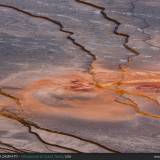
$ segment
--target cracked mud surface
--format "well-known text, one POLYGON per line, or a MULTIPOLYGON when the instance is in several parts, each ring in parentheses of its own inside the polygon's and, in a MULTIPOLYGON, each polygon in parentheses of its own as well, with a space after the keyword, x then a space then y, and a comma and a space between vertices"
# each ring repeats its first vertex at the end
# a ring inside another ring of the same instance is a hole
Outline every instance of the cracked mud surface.
POLYGON ((0 0, 0 14, 3 15, 0 19, 0 152, 61 152, 72 153, 85 152, 89 153, 93 152, 97 153, 106 152, 160 152, 160 44, 160 2, 157 0, 87 0, 30 0, 26 1, 22 0, 0 0))

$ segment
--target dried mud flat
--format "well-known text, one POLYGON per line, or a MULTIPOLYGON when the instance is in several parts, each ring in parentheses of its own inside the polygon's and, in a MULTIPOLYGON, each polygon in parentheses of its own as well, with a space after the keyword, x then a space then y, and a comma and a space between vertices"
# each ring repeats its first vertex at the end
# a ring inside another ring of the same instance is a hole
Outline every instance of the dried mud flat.
POLYGON ((160 152, 160 37, 160 0, 154 0, 68 0, 0 0, 0 21, 0 152, 54 152, 71 153, 84 152, 88 153, 117 152, 123 153, 134 152, 160 152))

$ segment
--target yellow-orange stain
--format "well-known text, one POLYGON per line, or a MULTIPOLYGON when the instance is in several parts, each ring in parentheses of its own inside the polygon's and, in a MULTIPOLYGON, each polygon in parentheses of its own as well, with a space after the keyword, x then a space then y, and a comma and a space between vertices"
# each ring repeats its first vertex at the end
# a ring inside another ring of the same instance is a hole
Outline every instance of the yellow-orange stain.
POLYGON ((24 110, 33 114, 44 114, 52 116, 58 116, 62 117, 79 119, 95 121, 127 121, 132 119, 136 117, 137 113, 148 116, 150 115, 142 111, 135 110, 136 104, 132 104, 124 102, 121 102, 117 100, 119 97, 124 95, 143 96, 148 98, 148 101, 151 100, 155 101, 158 105, 157 92, 152 95, 152 91, 158 88, 159 90, 160 75, 159 73, 134 71, 129 71, 122 77, 119 71, 106 70, 98 68, 94 73, 94 80, 91 74, 83 72, 69 72, 46 77, 29 83, 17 94, 23 105, 24 110), (150 94, 146 94, 146 87, 148 92, 150 94))
POLYGON ((72 73, 61 75, 56 76, 58 77, 49 77, 42 80, 36 81, 26 86, 24 90, 22 90, 19 94, 20 99, 22 100, 25 107, 25 109, 29 110, 34 113, 38 112, 40 114, 45 114, 73 118, 89 120, 100 121, 115 121, 128 120, 134 117, 135 113, 132 109, 122 104, 119 104, 115 101, 116 95, 113 91, 104 89, 100 89, 95 86, 90 75, 84 73, 78 72, 80 73, 72 73), (53 102, 54 96, 62 97, 59 99, 55 99, 53 102), (48 103, 52 103, 49 106, 48 103))

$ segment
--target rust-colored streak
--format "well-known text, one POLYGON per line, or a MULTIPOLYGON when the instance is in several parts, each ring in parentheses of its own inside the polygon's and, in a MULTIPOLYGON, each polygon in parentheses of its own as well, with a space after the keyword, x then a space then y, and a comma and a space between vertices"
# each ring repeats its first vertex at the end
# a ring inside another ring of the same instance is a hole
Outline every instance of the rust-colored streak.
POLYGON ((93 83, 89 82, 85 82, 77 79, 78 80, 72 80, 69 86, 69 90, 70 89, 74 91, 78 91, 89 92, 93 90, 93 83))
POLYGON ((106 121, 106 120, 110 121, 125 120, 132 119, 134 115, 133 111, 125 107, 118 107, 116 103, 114 102, 116 95, 113 91, 105 89, 106 90, 100 89, 93 85, 92 76, 82 73, 69 73, 65 75, 60 75, 56 77, 49 77, 46 79, 34 82, 30 84, 23 90, 19 94, 20 99, 23 101, 24 110, 32 110, 32 112, 38 111, 40 113, 46 114, 66 116, 82 119, 101 121, 106 121))
POLYGON ((160 118, 160 115, 155 115, 147 112, 141 111, 139 107, 134 101, 129 98, 124 97, 130 102, 125 102, 118 100, 115 101, 121 104, 128 105, 126 106, 131 106, 135 111, 137 113, 144 116, 152 118, 160 118))
MULTIPOLYGON (((80 44, 74 39, 72 38, 73 32, 64 29, 64 27, 61 22, 52 19, 48 17, 36 15, 20 9, 16 7, 2 4, 0 4, 0 7, 9 8, 32 17, 43 19, 53 23, 59 26, 59 30, 67 34, 67 39, 71 41, 75 45, 83 50, 84 52, 92 57, 92 61, 89 66, 88 72, 70 72, 46 76, 41 79, 30 82, 22 89, 17 91, 16 96, 13 96, 0 89, 0 95, 4 96, 15 101, 17 106, 22 106, 24 111, 28 113, 50 116, 55 116, 64 117, 69 119, 84 120, 95 122, 113 122, 130 121, 136 118, 137 114, 147 117, 160 119, 160 115, 156 115, 141 109, 138 103, 128 97, 129 95, 141 97, 145 98, 146 101, 155 103, 159 107, 159 102, 157 98, 160 92, 160 73, 156 73, 141 71, 125 70, 125 67, 119 64, 120 71, 114 71, 98 68, 94 63, 98 58, 84 46, 80 44), (121 97, 124 100, 120 100, 121 97)), ((74 152, 80 152, 79 150, 54 144, 44 141, 38 133, 33 131, 31 127, 33 126, 39 129, 54 133, 70 136, 86 142, 94 144, 108 151, 118 152, 96 142, 70 134, 42 128, 34 123, 28 121, 21 117, 9 112, 1 112, 0 114, 4 116, 19 122, 28 128, 28 132, 36 136, 38 140, 47 145, 54 146, 74 152)), ((75 1, 95 8, 99 10, 104 18, 115 23, 115 27, 113 33, 124 38, 123 46, 134 55, 127 57, 127 61, 126 65, 128 68, 133 56, 137 56, 141 53, 127 45, 130 36, 120 32, 118 30, 121 23, 107 15, 104 7, 80 0, 75 0, 75 1)), ((10 101, 5 100, 2 104, 4 106, 12 106, 10 101)), ((16 150, 13 146, 7 146, 16 150)), ((150 106, 151 110, 152 106, 150 106)))
POLYGON ((138 86, 137 87, 136 89, 146 92, 159 93, 160 93, 160 83, 149 83, 147 84, 142 84, 138 86))

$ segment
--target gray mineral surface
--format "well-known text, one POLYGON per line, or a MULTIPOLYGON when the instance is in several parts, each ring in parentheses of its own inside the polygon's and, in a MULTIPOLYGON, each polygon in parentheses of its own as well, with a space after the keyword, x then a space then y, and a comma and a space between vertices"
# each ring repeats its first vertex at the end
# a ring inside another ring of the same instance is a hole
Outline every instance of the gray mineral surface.
POLYGON ((137 153, 141 152, 148 153, 156 153, 160 152, 160 0, 0 0, 0 152, 13 153, 19 152, 72 153, 82 152, 87 153, 108 153, 112 152, 129 153, 137 153))

